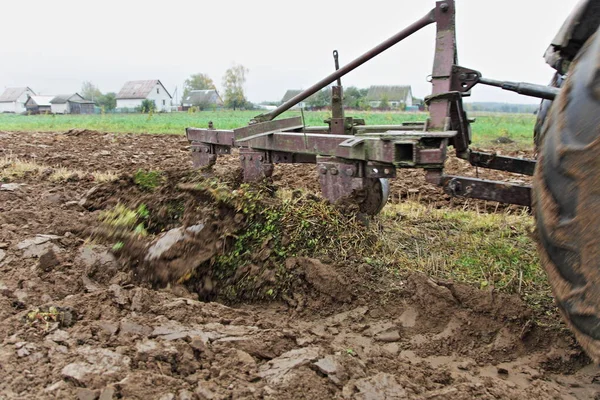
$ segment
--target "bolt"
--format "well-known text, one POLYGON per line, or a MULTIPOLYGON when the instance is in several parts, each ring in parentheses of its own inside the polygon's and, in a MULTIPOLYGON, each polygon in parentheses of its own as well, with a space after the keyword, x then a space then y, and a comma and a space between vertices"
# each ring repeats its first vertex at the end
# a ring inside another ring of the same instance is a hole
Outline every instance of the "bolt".
POLYGON ((384 169, 384 174, 387 175, 389 175, 391 172, 391 170, 387 168, 384 169))
POLYGON ((259 161, 263 161, 263 156, 259 156, 258 159, 259 161))
POLYGON ((204 151, 205 153, 209 153, 210 149, 209 151, 209 148, 205 148, 204 151))
POLYGON ((353 176, 354 174, 354 170, 351 168, 347 168, 345 171, 348 176, 353 176))
POLYGON ((241 155, 243 156, 240 156, 240 160, 243 161, 245 160, 245 156, 241 155))
POLYGON ((337 168, 333 167, 330 171, 331 175, 337 175, 339 171, 338 170, 337 168))
POLYGON ((446 3, 442 3, 440 6, 441 11, 443 12, 447 12, 449 8, 449 5, 446 3))
POLYGON ((319 172, 324 175, 327 173, 327 168, 325 167, 320 167, 319 172))

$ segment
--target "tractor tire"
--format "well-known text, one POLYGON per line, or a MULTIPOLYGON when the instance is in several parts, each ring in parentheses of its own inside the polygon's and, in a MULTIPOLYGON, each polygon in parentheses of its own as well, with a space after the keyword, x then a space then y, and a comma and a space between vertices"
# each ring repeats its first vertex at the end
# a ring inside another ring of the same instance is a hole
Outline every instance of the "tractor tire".
POLYGON ((532 203, 534 210, 541 262, 546 271, 558 306, 567 323, 584 349, 596 363, 600 363, 600 32, 588 40, 573 63, 561 90, 549 110, 543 127, 538 161, 534 177, 532 203))

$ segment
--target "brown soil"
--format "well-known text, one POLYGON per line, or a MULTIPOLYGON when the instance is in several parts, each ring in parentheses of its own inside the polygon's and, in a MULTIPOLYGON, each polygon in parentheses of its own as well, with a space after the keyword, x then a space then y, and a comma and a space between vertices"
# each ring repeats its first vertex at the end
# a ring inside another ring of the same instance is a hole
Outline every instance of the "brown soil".
MULTIPOLYGON (((29 174, 10 182, 26 184, 13 190, 0 190, 0 399, 50 398, 201 399, 265 398, 276 399, 402 399, 589 399, 600 398, 599 370, 591 364, 563 325, 543 323, 557 316, 539 316, 517 297, 448 282, 436 282, 417 272, 389 279, 369 266, 351 262, 341 266, 303 257, 288 259, 284 266, 294 277, 290 293, 280 301, 239 303, 229 306, 197 299, 212 300, 216 283, 207 271, 193 286, 174 284, 171 273, 178 277, 191 265, 202 265, 224 246, 217 240, 240 221, 235 213, 181 187, 190 178, 187 143, 182 136, 117 135, 82 132, 67 134, 0 132, 0 157, 11 156, 53 167, 61 166, 84 171, 112 171, 123 175, 116 183, 100 184, 87 174, 59 182, 29 174), (117 261, 98 232, 98 215, 115 204, 141 198, 152 212, 151 233, 195 224, 201 216, 205 226, 200 233, 185 230, 184 238, 151 263, 132 263, 134 253, 144 254, 148 249, 129 242, 117 261), (132 183, 132 175, 138 168, 165 170, 166 182, 157 193, 146 192, 132 183), (193 212, 180 219, 165 210, 194 201, 193 212)), ((449 204, 446 196, 420 179, 419 171, 409 171, 393 185, 396 201, 411 195, 440 206, 449 204)), ((275 169, 274 186, 317 190, 314 167, 285 165, 275 169)), ((220 160, 213 173, 227 181, 239 180, 235 157, 220 160)), ((448 167, 454 173, 467 169, 463 162, 453 160, 448 167)), ((268 263, 269 252, 256 255, 257 263, 268 263)), ((466 206, 496 208, 491 204, 472 202, 466 206)), ((496 179, 514 179, 510 174, 493 173, 496 179)))

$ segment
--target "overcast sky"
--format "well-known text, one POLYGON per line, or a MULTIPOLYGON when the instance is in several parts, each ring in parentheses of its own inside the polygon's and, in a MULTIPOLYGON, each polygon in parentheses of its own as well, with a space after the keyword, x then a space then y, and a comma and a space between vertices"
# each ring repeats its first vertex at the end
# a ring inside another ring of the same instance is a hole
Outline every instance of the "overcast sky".
MULTIPOLYGON (((91 81, 104 92, 117 91, 126 80, 160 79, 172 95, 176 86, 181 96, 183 82, 190 74, 201 72, 208 74, 220 89, 223 72, 234 63, 241 63, 249 69, 246 86, 247 97, 252 101, 280 100, 286 89, 306 88, 333 71, 332 49, 338 49, 342 66, 424 15, 435 5, 434 1, 424 0, 352 0, 338 1, 308 0, 291 2, 278 0, 228 1, 186 0, 105 0, 101 2, 74 0, 44 0, 10 1, 4 0, 0 28, 0 87, 28 86, 40 94, 54 94, 78 91, 83 81, 91 81)), ((478 70, 490 78, 547 84, 553 71, 544 62, 543 53, 577 0, 457 0, 457 27, 459 64, 478 70)), ((411 84, 414 96, 423 97, 431 91, 425 77, 430 74, 434 48, 435 28, 431 25, 346 76, 342 84, 366 87, 375 84, 411 84)), ((470 101, 533 102, 537 101, 492 88, 476 87, 470 101)))

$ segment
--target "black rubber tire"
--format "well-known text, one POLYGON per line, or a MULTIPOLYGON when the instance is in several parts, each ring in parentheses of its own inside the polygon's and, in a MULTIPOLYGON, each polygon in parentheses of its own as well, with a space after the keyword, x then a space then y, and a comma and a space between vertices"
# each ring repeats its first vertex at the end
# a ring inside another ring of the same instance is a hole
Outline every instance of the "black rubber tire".
POLYGON ((565 319, 582 346, 596 363, 600 363, 600 34, 596 34, 589 39, 572 65, 559 96, 554 100, 542 129, 543 136, 533 184, 533 202, 541 262, 547 273, 557 303, 565 319))

